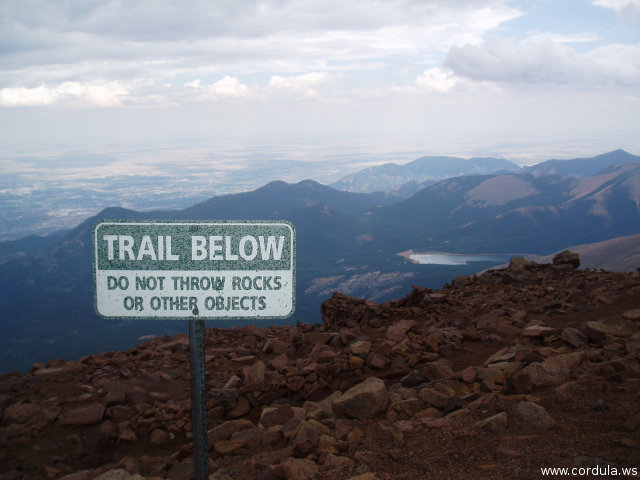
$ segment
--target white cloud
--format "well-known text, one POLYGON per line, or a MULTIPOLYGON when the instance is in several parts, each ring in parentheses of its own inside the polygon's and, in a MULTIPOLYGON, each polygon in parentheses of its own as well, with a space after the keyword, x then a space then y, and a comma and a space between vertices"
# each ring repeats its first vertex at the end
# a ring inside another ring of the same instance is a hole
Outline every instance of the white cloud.
POLYGON ((493 37, 480 46, 466 45, 462 47, 453 47, 449 52, 444 64, 456 74, 475 80, 514 83, 577 85, 611 85, 640 87, 640 45, 609 45, 594 49, 584 54, 579 54, 568 45, 544 39, 519 42, 511 39, 493 37))
POLYGON ((574 2, 571 9, 543 8, 532 2, 505 0, 191 0, 182 3, 171 0, 0 0, 0 140, 32 144, 33 135, 56 142, 66 134, 72 142, 105 137, 142 142, 147 138, 266 138, 340 135, 350 143, 356 134, 384 143, 393 136, 415 135, 419 144, 442 144, 447 137, 457 146, 471 137, 502 142, 506 138, 574 138, 637 138, 640 55, 636 32, 617 25, 613 12, 624 18, 640 3, 597 0, 606 15, 592 16, 592 2, 574 2), (492 36, 536 35, 521 42, 492 36), (121 106, 96 111, 80 107, 121 106), (572 21, 546 17, 551 12, 572 21), (547 88, 558 84, 569 88, 547 88))
POLYGON ((637 26, 640 22, 640 0, 593 0, 592 2, 594 5, 615 10, 622 21, 637 26))
POLYGON ((225 77, 209 85, 205 86, 201 85, 201 79, 197 79, 184 85, 196 91, 198 100, 214 100, 223 97, 245 97, 250 94, 249 89, 246 85, 241 84, 237 78, 226 75, 225 77))
POLYGON ((331 77, 329 74, 321 72, 313 72, 305 74, 285 77, 281 76, 273 76, 264 90, 268 96, 303 97, 318 97, 318 92, 317 88, 328 81, 331 77))
POLYGON ((595 5, 603 7, 610 8, 617 10, 622 10, 630 5, 640 5, 640 1, 636 0, 594 0, 591 2, 595 5))
POLYGON ((128 90, 116 81, 105 84, 83 84, 76 82, 65 82, 57 86, 49 87, 42 85, 34 88, 12 87, 0 89, 0 106, 7 107, 33 107, 55 105, 111 107, 117 107, 122 105, 122 98, 128 94, 128 90))
MULTIPOLYGON (((35 88, 43 84, 53 89, 65 82, 100 84, 116 81, 125 84, 139 78, 147 85, 174 84, 176 77, 182 86, 197 79, 208 79, 228 75, 233 79, 260 73, 261 78, 280 77, 286 78, 311 72, 373 72, 366 77, 368 83, 387 80, 396 73, 398 64, 416 65, 433 56, 442 56, 452 44, 479 44, 487 32, 522 14, 503 0, 397 0, 382 2, 367 0, 311 0, 303 2, 288 0, 271 0, 239 2, 233 0, 178 2, 165 0, 129 2, 106 0, 98 2, 39 0, 6 0, 0 3, 0 19, 4 19, 0 33, 0 88, 35 88)), ((234 95, 242 92, 234 85, 219 85, 221 90, 211 94, 223 94, 227 86, 234 95)), ((133 93, 143 97, 151 93, 141 86, 133 93)))
POLYGON ((416 85, 421 88, 431 92, 447 92, 454 88, 460 79, 454 75, 452 71, 446 71, 438 67, 434 67, 424 71, 416 80, 416 85))
POLYGON ((550 41, 564 43, 578 43, 595 42, 601 38, 598 34, 591 32, 585 32, 577 34, 562 34, 546 32, 547 33, 541 33, 528 37, 527 41, 550 41))

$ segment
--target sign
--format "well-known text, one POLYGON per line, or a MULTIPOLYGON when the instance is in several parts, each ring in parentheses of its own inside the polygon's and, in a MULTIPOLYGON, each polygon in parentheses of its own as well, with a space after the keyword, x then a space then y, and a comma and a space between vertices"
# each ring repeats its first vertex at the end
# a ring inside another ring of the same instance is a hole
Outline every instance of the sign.
POLYGON ((121 221, 98 221, 93 230, 95 300, 95 309, 102 317, 113 318, 134 317, 138 319, 241 319, 284 318, 292 315, 295 308, 295 229, 291 223, 282 221, 121 221))

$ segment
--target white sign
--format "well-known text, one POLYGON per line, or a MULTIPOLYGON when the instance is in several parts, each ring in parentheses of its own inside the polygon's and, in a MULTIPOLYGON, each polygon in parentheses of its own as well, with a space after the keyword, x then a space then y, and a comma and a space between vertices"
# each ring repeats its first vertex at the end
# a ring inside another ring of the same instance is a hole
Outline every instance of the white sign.
POLYGON ((103 317, 112 318, 134 317, 140 319, 239 319, 284 318, 292 315, 295 308, 295 229, 291 223, 283 221, 101 221, 95 225, 93 233, 95 300, 96 311, 103 317))

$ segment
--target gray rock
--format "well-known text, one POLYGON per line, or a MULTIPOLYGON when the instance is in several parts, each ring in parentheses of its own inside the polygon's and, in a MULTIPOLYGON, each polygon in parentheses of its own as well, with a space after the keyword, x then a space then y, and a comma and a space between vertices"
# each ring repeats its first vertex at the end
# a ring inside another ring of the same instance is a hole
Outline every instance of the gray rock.
POLYGON ((334 401, 333 405, 333 409, 338 415, 355 418, 373 418, 382 413, 386 410, 388 403, 387 390, 384 382, 379 378, 371 377, 351 388, 334 401))

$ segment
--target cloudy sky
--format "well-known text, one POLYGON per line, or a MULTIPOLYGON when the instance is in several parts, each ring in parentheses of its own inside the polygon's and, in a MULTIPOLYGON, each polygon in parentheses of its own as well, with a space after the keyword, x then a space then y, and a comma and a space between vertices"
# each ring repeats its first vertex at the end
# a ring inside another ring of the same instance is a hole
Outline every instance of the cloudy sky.
POLYGON ((640 0, 263 0, 48 0, 1 0, 0 5, 0 142, 8 148, 41 149, 51 144, 90 147, 110 143, 137 144, 202 140, 246 143, 325 142, 331 144, 367 143, 389 149, 411 146, 427 153, 499 153, 511 159, 546 145, 549 151, 597 153, 621 147, 640 155, 640 0))

